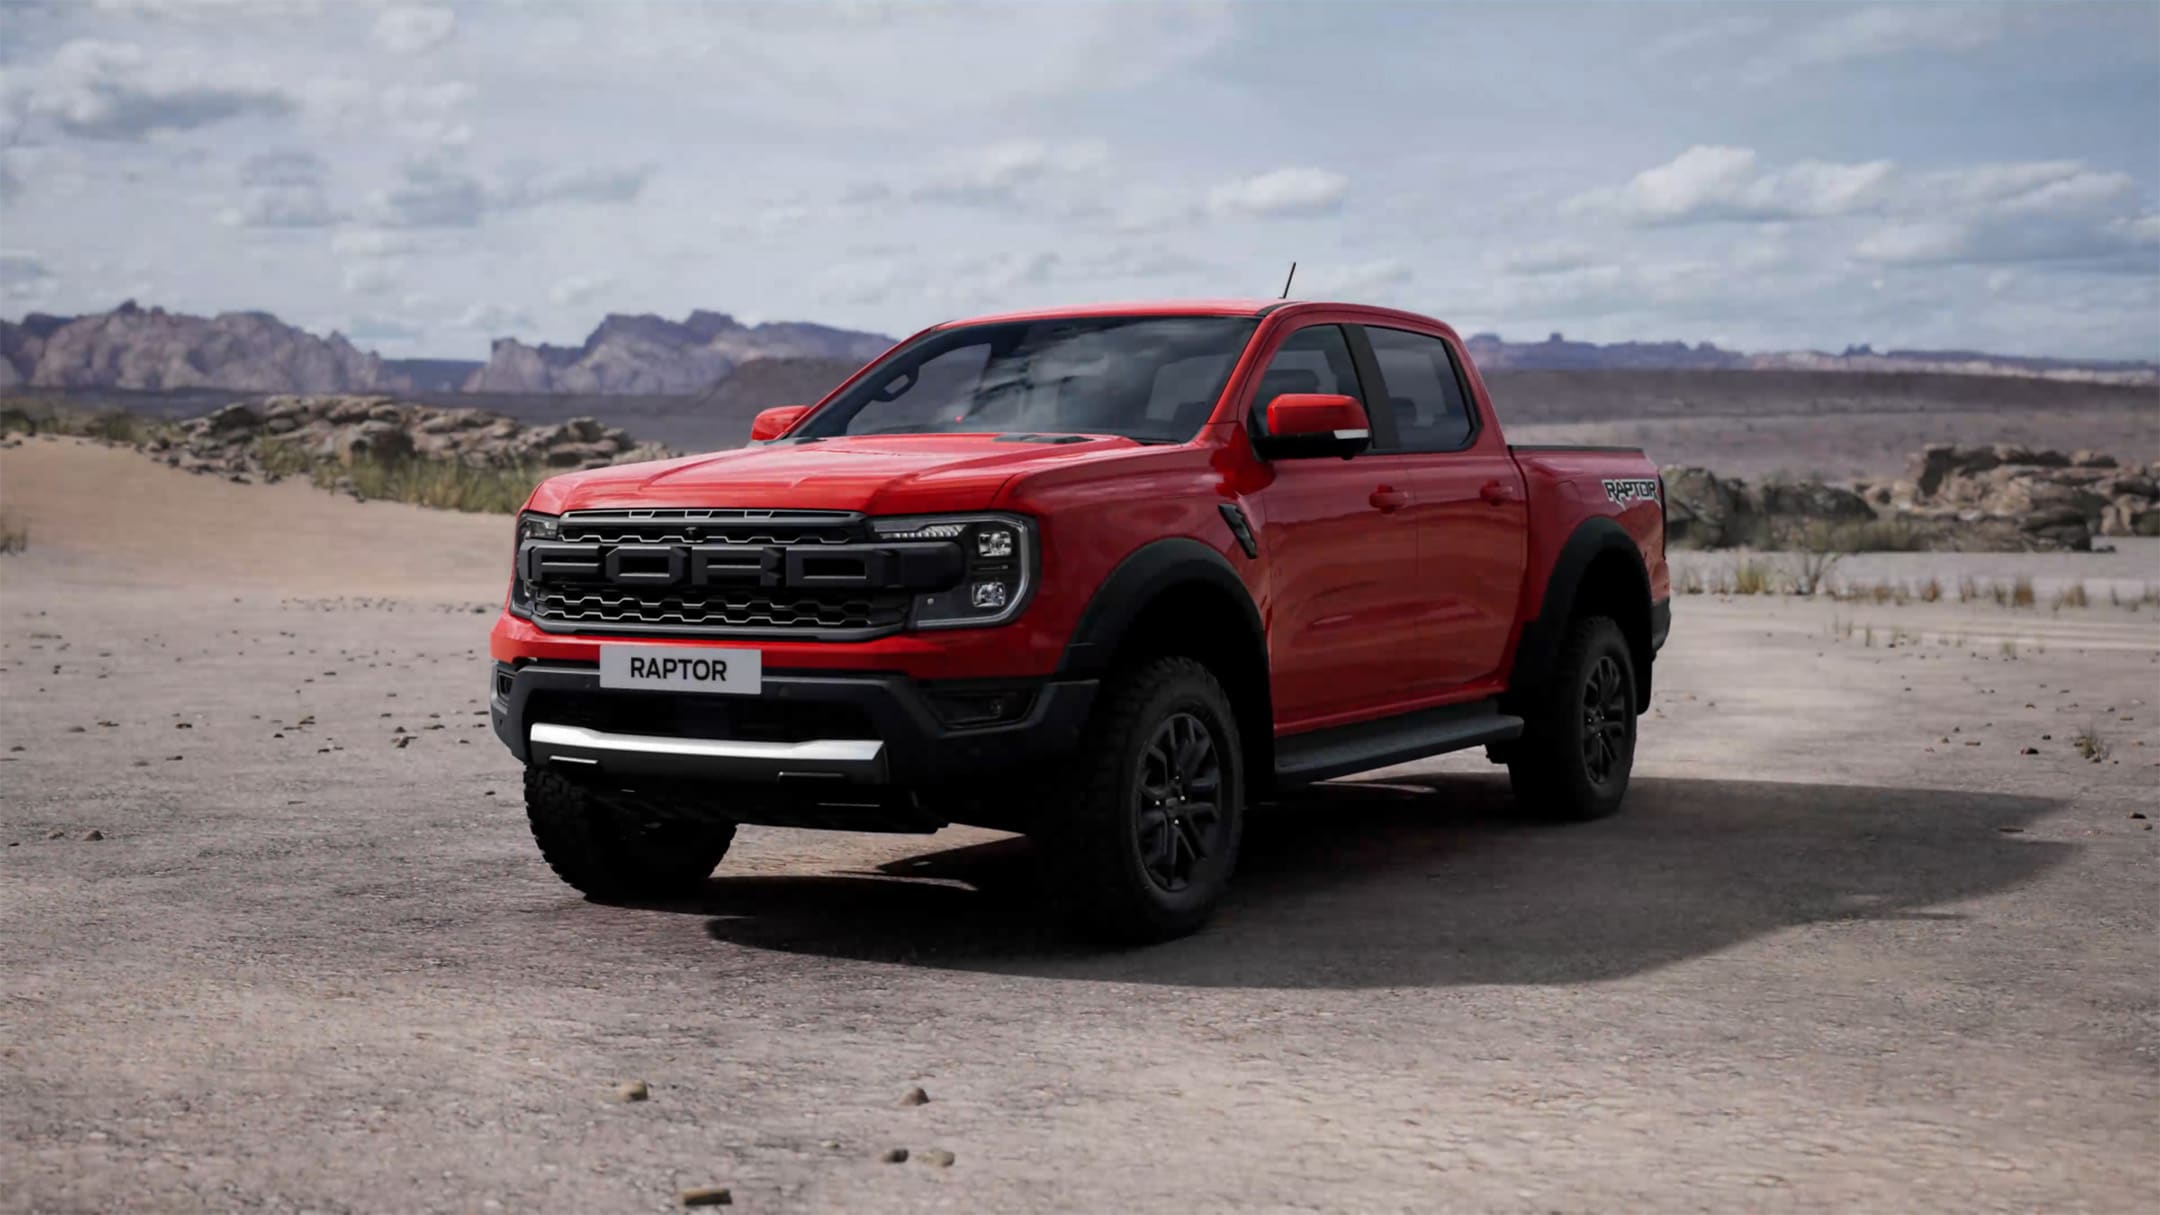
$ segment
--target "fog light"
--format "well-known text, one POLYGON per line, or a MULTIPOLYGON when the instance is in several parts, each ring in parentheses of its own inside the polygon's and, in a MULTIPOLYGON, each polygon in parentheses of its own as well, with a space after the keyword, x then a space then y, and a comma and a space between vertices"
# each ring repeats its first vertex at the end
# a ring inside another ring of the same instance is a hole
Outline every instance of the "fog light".
POLYGON ((988 559, 1008 559, 1015 553, 1016 541, 1015 533, 1009 528, 993 526, 979 527, 975 534, 975 552, 978 557, 988 559))
POLYGON ((997 610, 1007 606, 1009 591, 1007 585, 1001 581, 976 582, 972 588, 972 604, 978 610, 997 610))

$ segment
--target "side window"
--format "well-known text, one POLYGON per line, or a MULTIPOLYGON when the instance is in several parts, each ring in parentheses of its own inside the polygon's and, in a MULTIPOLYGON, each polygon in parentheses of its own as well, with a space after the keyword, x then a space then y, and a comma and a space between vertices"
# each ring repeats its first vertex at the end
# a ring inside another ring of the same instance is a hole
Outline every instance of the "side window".
POLYGON ((1267 404, 1279 395, 1294 393, 1321 393, 1346 395, 1364 401, 1348 342, 1339 325, 1315 325, 1294 332, 1277 351, 1264 372, 1253 398, 1250 428, 1254 434, 1265 434, 1265 412, 1267 404))
POLYGON ((1459 450, 1469 442, 1474 424, 1449 347, 1442 339, 1408 331, 1368 326, 1365 330, 1383 380, 1398 437, 1399 450, 1435 452, 1459 450))

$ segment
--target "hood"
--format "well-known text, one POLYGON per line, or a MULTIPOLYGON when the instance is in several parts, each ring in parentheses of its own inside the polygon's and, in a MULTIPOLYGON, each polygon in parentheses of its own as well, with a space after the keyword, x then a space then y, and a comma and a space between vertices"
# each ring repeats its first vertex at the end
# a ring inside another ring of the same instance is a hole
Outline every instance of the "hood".
POLYGON ((894 514, 983 509, 994 505, 1000 489, 1016 475, 1105 453, 1134 451, 1142 445, 1121 437, 1093 437, 1056 443, 1020 441, 984 433, 848 437, 757 446, 672 460, 607 467, 551 478, 536 491, 531 508, 550 513, 580 509, 675 506, 822 509, 894 514))

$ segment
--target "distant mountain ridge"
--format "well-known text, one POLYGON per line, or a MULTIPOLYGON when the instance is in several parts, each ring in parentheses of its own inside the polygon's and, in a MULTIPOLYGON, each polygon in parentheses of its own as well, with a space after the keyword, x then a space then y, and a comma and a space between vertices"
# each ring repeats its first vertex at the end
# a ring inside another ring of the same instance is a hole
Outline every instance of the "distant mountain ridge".
POLYGON ((2160 383, 2160 363, 2009 356, 1965 351, 1893 350, 1879 353, 1867 345, 1850 346, 1837 355, 1815 351, 1747 353, 1723 349, 1711 343, 1631 342, 1600 344, 1570 340, 1555 332, 1542 342, 1511 343, 1492 333, 1479 333, 1464 342, 1480 370, 1776 370, 1933 373, 2008 376, 2129 384, 2160 383))
POLYGON ((609 314, 580 347, 529 346, 512 337, 495 340, 489 361, 465 380, 465 391, 690 394, 704 392, 746 362, 772 358, 844 359, 860 364, 890 348, 894 340, 881 335, 802 322, 773 322, 747 327, 725 313, 697 310, 679 323, 653 315, 609 314))
MULTIPOLYGON (((531 345, 511 336, 494 340, 488 360, 390 359, 357 348, 339 332, 322 338, 263 312, 231 312, 205 318, 127 302, 109 312, 70 317, 31 313, 18 322, 0 321, 0 387, 163 391, 209 389, 272 393, 396 392, 671 396, 704 394, 751 362, 804 362, 804 382, 826 379, 831 365, 855 367, 886 350, 894 340, 883 335, 804 322, 741 323, 726 313, 697 309, 679 322, 651 314, 609 314, 579 346, 531 345)), ((1752 370, 1945 373, 2123 384, 2160 384, 2160 363, 2003 356, 1970 351, 1875 350, 1862 344, 1835 354, 1812 351, 1742 353, 1702 342, 1572 342, 1556 332, 1543 342, 1516 343, 1482 332, 1466 343, 1480 368, 1489 371, 1752 370)))

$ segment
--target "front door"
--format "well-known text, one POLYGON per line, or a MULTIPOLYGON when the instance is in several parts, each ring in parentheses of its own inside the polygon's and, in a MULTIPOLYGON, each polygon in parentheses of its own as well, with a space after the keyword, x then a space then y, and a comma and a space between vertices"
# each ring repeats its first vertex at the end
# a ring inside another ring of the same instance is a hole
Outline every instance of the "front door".
MULTIPOLYGON (((1410 493, 1389 463, 1361 457, 1283 458, 1269 462, 1267 482, 1255 492, 1261 547, 1269 562, 1268 630, 1276 728, 1285 733, 1384 715, 1409 698, 1422 654, 1415 638, 1422 607, 1417 573, 1419 534, 1410 493)), ((1322 324, 1295 330, 1277 347, 1254 393, 1247 424, 1263 434, 1266 403, 1284 393, 1338 393, 1366 400, 1344 328, 1322 324)))

